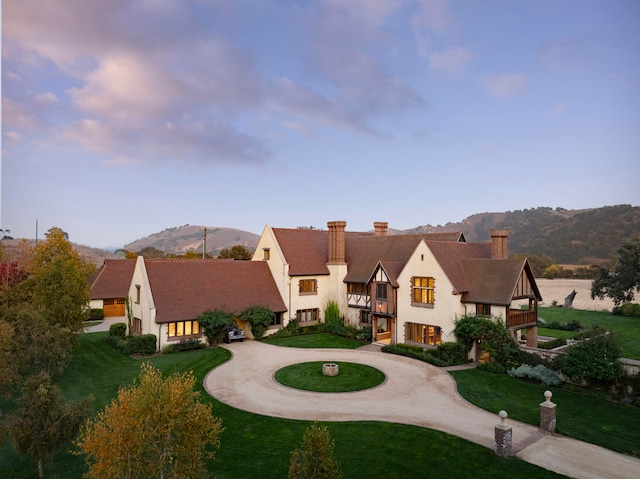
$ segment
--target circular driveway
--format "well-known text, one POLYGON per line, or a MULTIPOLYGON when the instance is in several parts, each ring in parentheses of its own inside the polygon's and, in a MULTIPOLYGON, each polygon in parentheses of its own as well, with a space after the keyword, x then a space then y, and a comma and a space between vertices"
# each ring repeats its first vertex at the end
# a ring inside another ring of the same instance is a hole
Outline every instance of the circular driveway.
MULTIPOLYGON (((205 390, 216 399, 235 408, 258 414, 289 419, 329 421, 382 421, 420 426, 445 432, 490 448, 494 446, 494 426, 500 422, 499 416, 471 405, 457 393, 455 382, 447 372, 416 360, 370 350, 318 349, 289 348, 270 345, 256 341, 246 341, 222 346, 233 352, 232 359, 209 372, 204 380, 205 390), (287 365, 310 361, 341 361, 365 364, 380 370, 388 377, 383 384, 367 390, 343 393, 319 393, 293 389, 279 384, 273 377, 276 371, 287 365)), ((640 460, 580 441, 542 431, 536 427, 507 419, 507 423, 513 428, 513 451, 519 458, 569 477, 585 479, 598 479, 604 477, 620 479, 640 478, 640 460)), ((506 403, 503 408, 508 411, 510 406, 506 403)))

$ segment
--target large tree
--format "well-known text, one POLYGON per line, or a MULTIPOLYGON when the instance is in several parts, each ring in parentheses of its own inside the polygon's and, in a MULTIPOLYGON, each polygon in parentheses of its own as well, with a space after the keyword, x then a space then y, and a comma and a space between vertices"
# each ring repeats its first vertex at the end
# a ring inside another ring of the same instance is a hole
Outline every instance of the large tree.
POLYGON ((9 420, 7 427, 11 441, 20 453, 27 454, 37 459, 39 477, 44 478, 44 465, 51 453, 55 451, 59 446, 75 437, 80 427, 89 415, 92 398, 87 398, 80 402, 65 403, 58 387, 52 383, 48 374, 41 373, 25 381, 23 388, 23 395, 18 401, 19 408, 9 420))
POLYGON ((52 227, 47 234, 47 240, 38 244, 35 249, 35 253, 31 270, 34 283, 34 304, 41 309, 52 323, 68 329, 74 333, 82 331, 84 321, 88 318, 89 310, 88 306, 90 289, 87 279, 85 264, 68 240, 66 233, 57 227, 52 227))
POLYGON ((611 298, 616 306, 620 305, 621 303, 634 301, 635 292, 640 292, 640 238, 636 238, 624 243, 618 251, 618 256, 616 266, 612 271, 602 268, 599 270, 598 275, 592 284, 591 293, 592 298, 603 298, 607 296, 611 298))
POLYGON ((253 255, 245 246, 241 245, 235 245, 230 248, 226 248, 221 250, 219 254, 219 258, 223 259, 246 260, 252 260, 253 255))
POLYGON ((196 478, 206 476, 205 458, 212 458, 215 450, 219 445, 219 436, 222 430, 220 421, 212 415, 211 406, 199 403, 199 393, 194 391, 195 379, 192 373, 176 373, 164 379, 159 371, 145 362, 138 378, 131 387, 120 389, 116 398, 92 420, 88 421, 77 444, 81 452, 87 455, 89 467, 87 477, 104 479, 164 477, 179 478, 196 478))

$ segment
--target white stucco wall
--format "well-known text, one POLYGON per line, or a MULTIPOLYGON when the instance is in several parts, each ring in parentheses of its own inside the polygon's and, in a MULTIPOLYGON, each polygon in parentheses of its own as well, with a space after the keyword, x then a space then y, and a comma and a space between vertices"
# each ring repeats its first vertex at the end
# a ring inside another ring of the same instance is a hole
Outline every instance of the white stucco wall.
POLYGON ((456 341, 453 332, 455 319, 464 312, 463 306, 460 302, 461 294, 453 294, 453 286, 450 281, 424 241, 422 241, 411 256, 398 278, 397 303, 397 343, 405 343, 405 324, 408 322, 431 325, 440 327, 442 331, 442 341, 456 341), (412 297, 411 280, 414 276, 434 278, 434 307, 412 306, 412 297))
POLYGON ((160 350, 166 345, 166 324, 161 327, 155 323, 156 311, 143 257, 138 255, 128 294, 131 299, 133 316, 140 319, 142 323, 142 334, 155 334, 159 342, 158 346, 160 350), (137 296, 137 289, 136 285, 140 285, 140 301, 136 302, 137 296))

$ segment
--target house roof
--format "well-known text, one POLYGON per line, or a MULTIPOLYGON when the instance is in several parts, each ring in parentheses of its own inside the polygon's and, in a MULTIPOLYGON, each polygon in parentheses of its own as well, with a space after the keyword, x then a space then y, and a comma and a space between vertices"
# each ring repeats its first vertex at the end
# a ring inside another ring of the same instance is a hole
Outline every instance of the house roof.
POLYGON ((491 243, 457 243, 437 241, 428 241, 427 245, 440 265, 451 282, 456 291, 460 292, 464 292, 468 290, 462 260, 468 258, 483 258, 490 259, 492 255, 492 247, 491 243))
POLYGON ((508 306, 514 296, 515 289, 523 271, 525 272, 531 281, 533 292, 537 299, 541 298, 531 271, 526 259, 487 259, 469 258, 461 260, 467 285, 467 292, 463 293, 462 302, 483 303, 508 306))
POLYGON ((94 274, 90 280, 91 289, 90 290, 90 299, 113 299, 126 298, 128 293, 136 263, 136 260, 114 259, 106 259, 103 264, 94 274))
POLYGON ((239 315, 244 309, 256 305, 266 307, 277 313, 284 313, 287 309, 280 295, 266 262, 257 261, 209 260, 145 260, 145 265, 156 309, 156 323, 196 319, 201 314, 210 309, 219 309, 239 315))

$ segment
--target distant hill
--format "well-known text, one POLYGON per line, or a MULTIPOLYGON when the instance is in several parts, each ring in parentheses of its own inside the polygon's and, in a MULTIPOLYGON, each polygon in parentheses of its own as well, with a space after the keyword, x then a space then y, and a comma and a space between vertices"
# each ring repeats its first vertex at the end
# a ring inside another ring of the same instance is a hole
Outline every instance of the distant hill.
POLYGON ((578 264, 583 265, 602 264, 617 256, 617 250, 627 240, 640 237, 640 208, 627 205, 618 205, 599 208, 579 210, 543 207, 499 213, 482 213, 473 215, 458 223, 448 223, 443 226, 421 226, 403 231, 403 233, 421 233, 462 231, 468 241, 489 241, 491 229, 507 229, 510 233, 508 241, 509 253, 549 256, 559 264, 578 264))
MULTIPOLYGON (((177 227, 169 228, 162 231, 134 241, 124 246, 125 250, 136 252, 148 247, 153 247, 167 254, 183 254, 190 250, 202 254, 203 240, 203 232, 204 226, 185 225, 177 227)), ((224 248, 229 248, 235 245, 243 245, 252 252, 255 248, 259 239, 259 235, 245 231, 231 228, 207 226, 206 245, 206 253, 215 256, 224 248)))
MULTIPOLYGON (((105 259, 123 259, 125 254, 117 254, 97 248, 75 244, 74 242, 73 247, 82 258, 98 266, 102 265, 105 259)), ((4 246, 7 257, 9 261, 20 261, 22 256, 21 255, 20 247, 21 239, 6 239, 1 241, 4 246)), ((27 240, 30 247, 35 247, 35 240, 27 240)))

